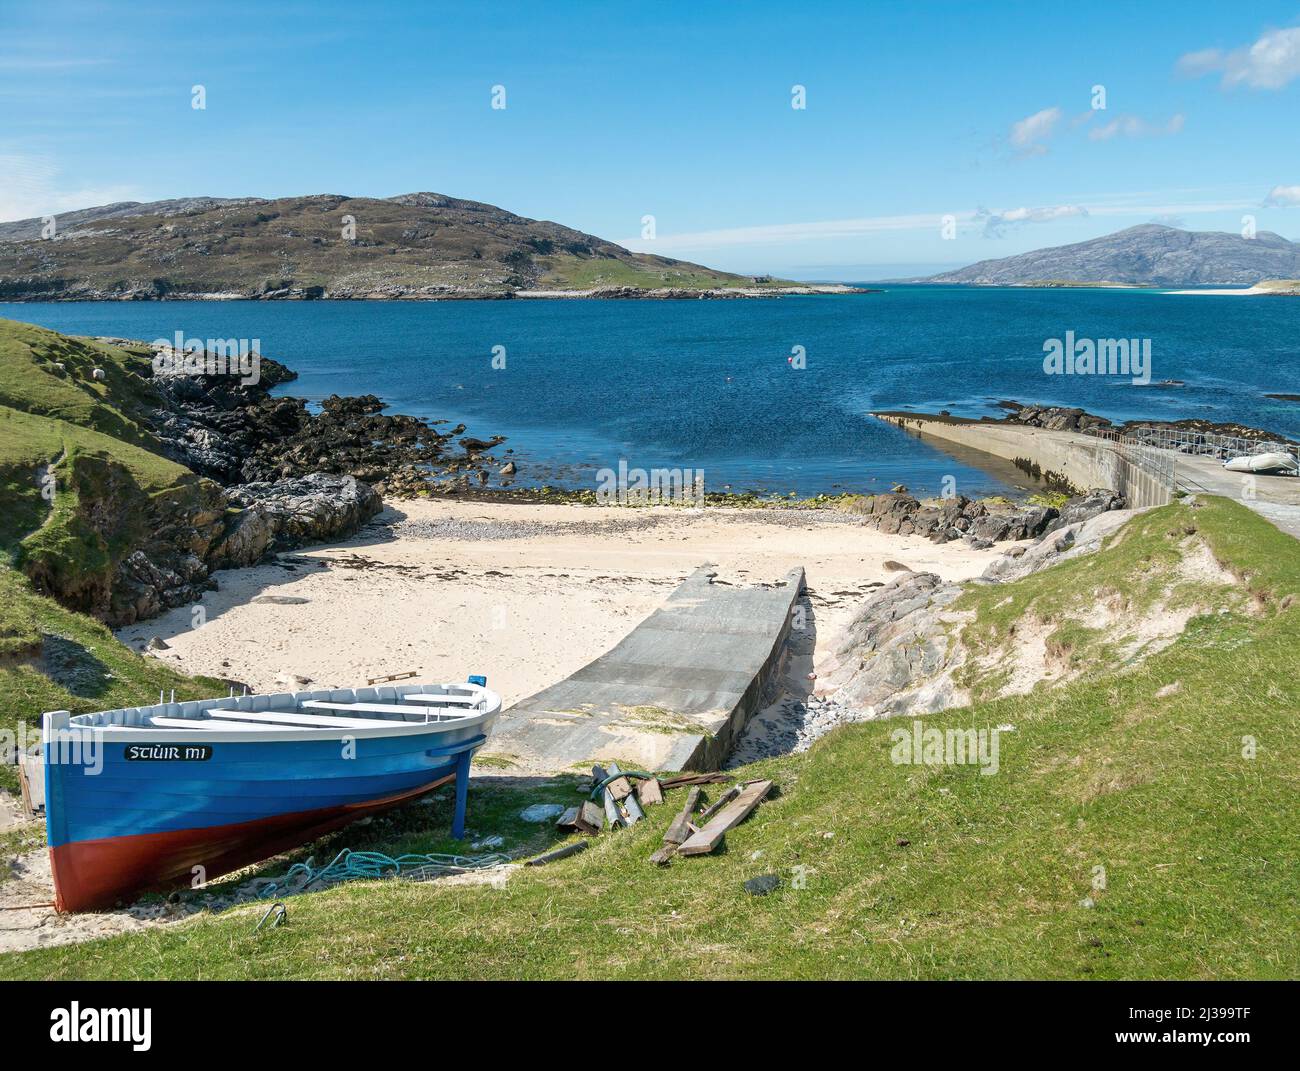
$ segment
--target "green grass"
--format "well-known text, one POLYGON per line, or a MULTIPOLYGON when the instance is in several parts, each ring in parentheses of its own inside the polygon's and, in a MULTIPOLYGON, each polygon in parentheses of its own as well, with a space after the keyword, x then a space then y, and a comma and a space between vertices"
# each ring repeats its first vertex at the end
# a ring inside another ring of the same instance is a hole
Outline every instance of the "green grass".
POLYGON ((543 270, 539 288, 574 289, 582 290, 603 287, 627 286, 641 288, 711 289, 733 287, 760 288, 775 288, 790 284, 782 279, 757 284, 749 277, 715 271, 682 262, 650 257, 635 263, 614 259, 594 259, 569 256, 554 256, 541 259, 543 270))
MULTIPOLYGON (((156 660, 144 658, 116 640, 108 628, 86 616, 66 609, 51 599, 35 594, 24 576, 0 562, 0 731, 16 734, 20 722, 30 730, 39 728, 39 717, 45 711, 66 710, 76 713, 156 702, 159 691, 176 689, 177 698, 194 699, 226 694, 226 686, 216 679, 185 677, 156 660)), ((16 789, 17 781, 12 766, 0 765, 0 788, 16 789)))
POLYGON ((149 362, 140 349, 127 350, 65 335, 29 324, 0 319, 0 406, 57 419, 138 446, 157 448, 157 440, 139 419, 154 399, 154 390, 142 373, 149 362), (93 379, 94 368, 104 371, 104 380, 93 379))
MULTIPOLYGON (((1093 672, 1059 688, 928 717, 940 729, 1015 725, 1000 737, 1000 773, 984 777, 976 767, 897 766, 889 760, 895 721, 848 726, 828 735, 806 754, 755 764, 738 775, 773 777, 781 790, 727 837, 724 851, 657 869, 647 862, 684 791, 631 830, 601 836, 579 857, 515 875, 504 887, 359 882, 290 900, 288 925, 253 935, 255 907, 76 946, 43 949, 0 959, 0 976, 11 978, 706 978, 1284 978, 1300 973, 1296 756, 1300 751, 1300 553, 1295 542, 1237 504, 1213 499, 1198 508, 1182 503, 1147 514, 1096 555, 1092 572, 1073 562, 993 593, 1082 599, 1097 583, 1140 583, 1188 548, 1188 527, 1240 575, 1251 602, 1194 618, 1173 646, 1120 672, 1093 672), (781 888, 762 899, 744 893, 742 882, 766 871, 781 875, 781 888), (1246 737, 1256 742, 1253 759, 1242 754, 1246 737)), ((544 784, 475 782, 470 791, 470 821, 477 834, 501 832, 510 848, 537 848, 547 837, 510 817, 526 802, 578 800, 562 778, 544 784)), ((447 799, 341 835, 315 851, 318 863, 339 846, 442 851, 451 806, 447 799)), ((993 629, 1006 606, 980 605, 993 629)))

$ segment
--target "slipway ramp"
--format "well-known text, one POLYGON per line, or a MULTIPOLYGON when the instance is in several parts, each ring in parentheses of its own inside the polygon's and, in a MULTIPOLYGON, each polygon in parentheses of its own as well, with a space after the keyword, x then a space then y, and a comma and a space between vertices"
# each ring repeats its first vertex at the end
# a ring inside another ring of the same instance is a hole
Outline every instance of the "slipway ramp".
POLYGON ((765 685, 780 660, 804 580, 803 568, 795 568, 775 583, 741 587, 717 581, 717 571, 705 565, 680 584, 666 602, 609 651, 570 676, 504 711, 480 756, 491 764, 494 756, 505 774, 571 772, 603 760, 650 771, 718 769, 737 735, 757 708, 765 685))

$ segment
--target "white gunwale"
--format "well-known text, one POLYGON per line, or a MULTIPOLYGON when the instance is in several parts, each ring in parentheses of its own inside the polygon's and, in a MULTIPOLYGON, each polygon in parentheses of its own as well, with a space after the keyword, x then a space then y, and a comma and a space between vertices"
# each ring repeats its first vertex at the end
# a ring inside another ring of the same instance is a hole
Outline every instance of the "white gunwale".
POLYGON ((362 739, 416 735, 429 735, 431 747, 438 746, 438 739, 459 740, 486 732, 502 708, 499 695, 472 683, 388 686, 353 689, 330 689, 166 703, 72 716, 68 711, 47 712, 44 717, 45 737, 50 741, 56 734, 91 735, 106 743, 175 742, 176 737, 193 742, 195 729, 201 730, 204 740, 216 743, 302 741, 336 741, 344 737, 362 739), (381 716, 352 718, 302 713, 303 706, 330 703, 323 708, 381 716), (320 724, 316 718, 353 723, 345 726, 320 724), (456 709, 436 710, 422 704, 452 704, 456 709), (276 714, 291 719, 282 724, 265 724, 279 719, 276 714), (416 694, 422 697, 417 704, 403 702, 416 694))

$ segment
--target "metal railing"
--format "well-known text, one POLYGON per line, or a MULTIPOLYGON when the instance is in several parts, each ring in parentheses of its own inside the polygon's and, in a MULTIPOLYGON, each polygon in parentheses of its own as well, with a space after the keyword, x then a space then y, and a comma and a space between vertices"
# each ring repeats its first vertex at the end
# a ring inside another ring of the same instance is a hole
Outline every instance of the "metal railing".
POLYGON ((1111 428, 1085 428, 1085 432, 1090 436, 1104 440, 1112 444, 1121 462, 1153 478, 1170 496, 1176 488, 1175 458, 1172 453, 1135 436, 1111 428))
POLYGON ((1091 428, 1081 429, 1091 436, 1112 442, 1123 460, 1159 480, 1171 493, 1182 484, 1184 490, 1204 490, 1196 480, 1185 475, 1180 482, 1175 461, 1178 456, 1210 458, 1222 462, 1232 458, 1267 453, 1286 453, 1300 461, 1300 445, 1278 440, 1256 439, 1174 427, 1140 427, 1133 429, 1091 428))

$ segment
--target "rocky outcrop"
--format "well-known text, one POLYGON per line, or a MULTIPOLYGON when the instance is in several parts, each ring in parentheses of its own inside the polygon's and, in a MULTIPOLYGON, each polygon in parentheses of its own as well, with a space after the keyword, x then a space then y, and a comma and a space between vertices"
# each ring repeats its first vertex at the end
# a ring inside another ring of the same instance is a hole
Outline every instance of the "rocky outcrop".
POLYGON ((838 706, 861 710, 870 709, 876 717, 903 712, 930 712, 962 704, 961 695, 952 682, 952 672, 963 659, 959 644, 948 634, 948 623, 958 620, 946 608, 963 594, 961 584, 946 583, 933 573, 908 573, 895 577, 872 595, 853 619, 835 656, 828 679, 839 684, 833 698, 838 706))
POLYGON ((208 563, 215 568, 246 566, 261 560, 268 552, 310 542, 350 535, 383 509, 382 498, 372 487, 350 476, 315 473, 305 477, 245 484, 230 490, 229 504, 238 511, 231 516, 224 533, 212 548, 208 563))
POLYGON ((856 511, 863 513, 868 523, 885 533, 922 536, 936 543, 962 539, 978 547, 986 547, 996 542, 1030 539, 1104 511, 1124 507, 1123 497, 1107 490, 1094 490, 1071 498, 1059 509, 1051 506, 1033 505, 1020 508, 991 506, 959 495, 925 504, 904 491, 890 492, 863 499, 856 506, 856 511))
MULTIPOLYGON (((825 675, 824 732, 840 723, 903 714, 917 715, 969 704, 970 697, 956 682, 957 670, 967 662, 968 653, 961 641, 961 631, 970 616, 951 607, 964 591, 962 584, 945 582, 935 574, 906 572, 895 577, 868 598, 851 621, 825 675)), ((994 561, 974 584, 1006 583, 1096 549, 1134 515, 1130 511, 1111 508, 1053 530, 1028 547, 1016 547, 994 561)), ((1091 502, 1094 507, 1107 502, 1098 493, 1091 502)))
POLYGON ((1014 401, 999 402, 1000 407, 1010 411, 1002 418, 1002 422, 1052 430, 1089 432, 1101 429, 1110 430, 1141 442, 1159 446, 1169 445, 1168 432, 1178 432, 1176 450, 1187 454, 1216 453, 1208 436, 1225 436, 1242 438, 1257 442, 1273 442, 1288 443, 1292 441, 1278 433, 1233 422, 1215 422, 1198 418, 1164 421, 1140 419, 1118 424, 1080 408, 1027 405, 1014 401))

